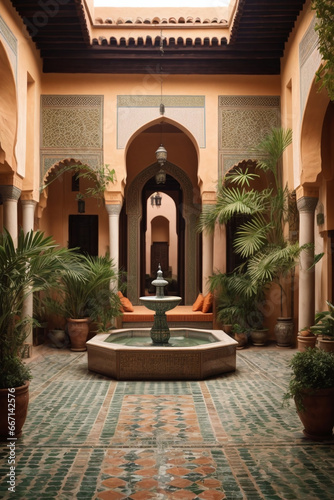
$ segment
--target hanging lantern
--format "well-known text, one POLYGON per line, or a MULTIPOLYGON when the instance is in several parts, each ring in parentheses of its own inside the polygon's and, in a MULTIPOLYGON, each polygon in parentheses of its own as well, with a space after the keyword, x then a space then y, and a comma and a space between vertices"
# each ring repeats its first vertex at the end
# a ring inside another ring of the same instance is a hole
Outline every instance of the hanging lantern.
POLYGON ((85 213, 85 201, 82 199, 78 199, 78 213, 85 213))
POLYGON ((167 159, 167 152, 162 143, 155 153, 156 155, 157 162, 162 166, 166 161, 167 159))
POLYGON ((166 180, 166 172, 162 169, 161 168, 155 176, 155 180, 157 184, 165 184, 166 180))
POLYGON ((151 197, 151 205, 154 206, 160 207, 161 206, 162 198, 158 191, 154 196, 154 193, 151 197))

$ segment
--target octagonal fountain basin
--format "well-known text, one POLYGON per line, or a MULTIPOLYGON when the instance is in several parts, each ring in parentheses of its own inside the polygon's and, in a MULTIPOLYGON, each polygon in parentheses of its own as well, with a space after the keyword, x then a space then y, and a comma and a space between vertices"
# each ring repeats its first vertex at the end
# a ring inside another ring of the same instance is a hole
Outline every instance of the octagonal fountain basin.
POLYGON ((89 370, 105 375, 117 380, 200 380, 236 370, 236 347, 238 343, 221 330, 208 330, 184 328, 170 328, 170 343, 160 346, 152 345, 149 328, 141 329, 123 329, 97 335, 87 342, 88 366, 89 370))

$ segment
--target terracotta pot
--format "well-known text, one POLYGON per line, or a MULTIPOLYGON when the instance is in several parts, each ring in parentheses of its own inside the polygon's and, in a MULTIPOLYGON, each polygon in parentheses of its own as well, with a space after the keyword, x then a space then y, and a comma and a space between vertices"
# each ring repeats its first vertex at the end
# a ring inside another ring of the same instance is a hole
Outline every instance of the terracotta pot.
POLYGON ((330 352, 334 352, 334 341, 332 340, 325 339, 320 337, 318 337, 318 344, 319 348, 325 351, 330 352))
POLYGON ((86 351, 86 342, 88 337, 90 318, 76 319, 68 318, 67 323, 68 331, 71 342, 71 350, 80 352, 82 351, 86 351))
POLYGON ((303 411, 296 410, 299 417, 304 426, 303 432, 305 436, 313 440, 322 440, 331 439, 334 422, 334 388, 329 388, 331 389, 303 390, 302 403, 304 408, 303 411))
POLYGON ((234 325, 230 324, 223 324, 222 327, 222 329, 226 334, 231 335, 232 331, 232 326, 234 325))
POLYGON ((308 347, 314 348, 316 344, 317 338, 316 340, 316 336, 312 335, 308 336, 298 335, 297 338, 298 350, 301 352, 305 351, 308 347))
POLYGON ((279 317, 276 324, 274 329, 277 345, 277 346, 282 347, 288 347, 292 345, 293 341, 293 323, 292 318, 288 317, 287 318, 279 317))
POLYGON ((256 330, 252 330, 250 335, 251 337, 252 342, 254 346, 264 346, 267 344, 268 336, 268 329, 260 329, 256 330))
POLYGON ((12 437, 19 438, 22 434, 22 429, 25 422, 28 410, 29 396, 29 380, 25 385, 11 389, 0 389, 0 441, 10 440, 12 437), (12 423, 11 415, 13 415, 15 422, 12 423), (8 426, 13 425, 14 430, 8 426), (15 434, 11 434, 12 430, 15 434))

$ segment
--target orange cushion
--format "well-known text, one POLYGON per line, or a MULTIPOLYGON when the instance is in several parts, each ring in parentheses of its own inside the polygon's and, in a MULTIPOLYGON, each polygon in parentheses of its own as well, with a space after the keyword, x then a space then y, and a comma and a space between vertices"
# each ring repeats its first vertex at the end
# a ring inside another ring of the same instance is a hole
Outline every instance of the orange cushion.
POLYGON ((202 310, 204 299, 203 295, 200 293, 199 293, 192 307, 192 311, 202 311, 202 310))
POLYGON ((213 299, 213 295, 210 291, 204 298, 203 306, 202 307, 202 311, 203 313, 207 313, 212 311, 213 299))
POLYGON ((134 310, 134 308, 130 300, 127 298, 123 296, 124 297, 120 297, 121 305, 124 312, 133 312, 134 310))

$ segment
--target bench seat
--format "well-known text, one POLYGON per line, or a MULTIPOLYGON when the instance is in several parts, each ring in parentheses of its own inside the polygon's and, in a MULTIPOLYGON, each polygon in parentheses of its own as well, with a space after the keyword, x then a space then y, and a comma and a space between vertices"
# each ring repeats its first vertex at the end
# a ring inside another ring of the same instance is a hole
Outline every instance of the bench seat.
MULTIPOLYGON (((198 311, 192 311, 192 305, 187 306, 183 305, 180 305, 166 313, 169 328, 189 326, 187 327, 213 329, 213 312, 205 313, 198 311)), ((155 313, 142 305, 134 305, 134 312, 124 312, 119 318, 119 327, 128 328, 151 327, 153 322, 155 313)))

